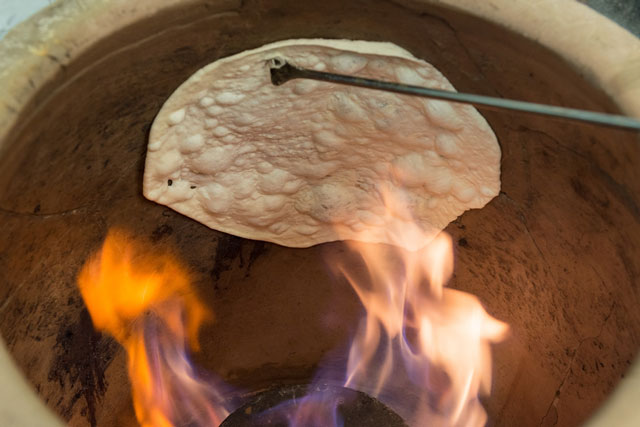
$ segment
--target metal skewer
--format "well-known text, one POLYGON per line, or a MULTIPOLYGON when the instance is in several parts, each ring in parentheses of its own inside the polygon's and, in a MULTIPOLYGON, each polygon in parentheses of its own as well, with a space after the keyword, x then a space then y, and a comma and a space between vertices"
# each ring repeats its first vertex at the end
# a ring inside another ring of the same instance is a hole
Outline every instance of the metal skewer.
POLYGON ((640 120, 624 116, 536 103, 472 94, 455 92, 365 78, 339 74, 324 72, 296 67, 278 58, 271 60, 270 66, 271 80, 274 85, 279 86, 293 79, 303 78, 385 91, 470 104, 475 106, 497 110, 519 111, 577 121, 593 123, 606 126, 640 130, 640 120))

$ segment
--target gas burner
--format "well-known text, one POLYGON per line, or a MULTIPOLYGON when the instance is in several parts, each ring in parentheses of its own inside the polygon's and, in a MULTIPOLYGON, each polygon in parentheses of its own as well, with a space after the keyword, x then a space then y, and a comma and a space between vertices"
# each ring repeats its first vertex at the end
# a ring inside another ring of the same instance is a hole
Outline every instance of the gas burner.
POLYGON ((344 387, 323 384, 314 386, 300 385, 282 385, 273 387, 251 396, 246 403, 228 416, 220 427, 308 427, 325 426, 333 424, 348 427, 406 427, 407 425, 398 414, 375 398, 365 393, 344 387), (308 414, 313 413, 313 418, 308 414))

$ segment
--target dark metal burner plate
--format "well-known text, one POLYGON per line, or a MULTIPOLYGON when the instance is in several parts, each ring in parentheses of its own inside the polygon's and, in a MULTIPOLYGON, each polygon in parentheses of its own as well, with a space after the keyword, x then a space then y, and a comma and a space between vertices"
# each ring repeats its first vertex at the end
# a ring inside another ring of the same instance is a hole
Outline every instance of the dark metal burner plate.
MULTIPOLYGON (((314 387, 315 391, 309 393, 309 387, 305 385, 283 385, 266 390, 252 396, 247 403, 229 415, 220 427, 289 427, 288 419, 305 404, 314 405, 308 401, 316 401, 321 398, 323 402, 327 402, 327 413, 331 410, 332 402, 337 403, 337 413, 342 422, 338 424, 347 427, 407 427, 402 418, 378 400, 362 392, 342 387, 326 385, 319 387, 314 387)), ((314 422, 305 419, 298 424, 307 427, 327 427, 327 419, 320 415, 314 422)))

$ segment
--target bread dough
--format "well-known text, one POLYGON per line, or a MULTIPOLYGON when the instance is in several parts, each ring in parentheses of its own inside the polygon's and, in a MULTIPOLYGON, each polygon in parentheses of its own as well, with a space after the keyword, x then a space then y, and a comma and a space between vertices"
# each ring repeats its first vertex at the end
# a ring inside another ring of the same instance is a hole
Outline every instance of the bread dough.
POLYGON ((301 67, 451 90, 455 89, 436 68, 392 43, 311 39, 281 41, 221 59, 197 71, 172 94, 160 111, 151 128, 144 175, 144 195, 214 229, 246 238, 265 240, 292 247, 305 247, 342 238, 396 244, 389 234, 390 221, 417 221, 428 237, 434 235, 469 208, 481 208, 500 192, 500 149, 495 136, 484 118, 471 106, 308 80, 294 80, 277 87, 270 82, 269 61, 277 57, 301 67), (404 206, 389 213, 383 204, 383 192, 404 206))

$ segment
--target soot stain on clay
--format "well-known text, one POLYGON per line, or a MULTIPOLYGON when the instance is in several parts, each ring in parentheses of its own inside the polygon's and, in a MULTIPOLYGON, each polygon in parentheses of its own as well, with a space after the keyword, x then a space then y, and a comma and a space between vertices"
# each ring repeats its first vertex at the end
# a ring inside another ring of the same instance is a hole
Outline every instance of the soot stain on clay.
POLYGON ((251 268, 253 264, 257 259, 260 256, 267 251, 267 243, 264 241, 255 241, 249 257, 247 268, 246 276, 248 276, 250 272, 251 268))
POLYGON ((48 381, 57 381, 62 388, 73 396, 64 406, 57 408, 61 416, 68 421, 73 416, 73 409, 80 398, 84 396, 87 406, 86 415, 91 426, 97 426, 96 411, 98 404, 106 390, 105 370, 113 359, 118 347, 115 341, 111 338, 95 331, 89 313, 85 307, 80 312, 76 323, 64 322, 58 333, 54 349, 57 353, 48 374, 48 381))
POLYGON ((577 195, 586 202, 590 204, 594 204, 603 208, 608 208, 610 204, 609 200, 604 196, 599 196, 593 192, 590 188, 583 184, 582 180, 575 177, 571 177, 570 182, 571 186, 576 195, 577 195))
POLYGON ((218 236, 216 250, 214 258, 214 265, 211 271, 211 277, 218 282, 222 273, 230 270, 235 260, 239 259, 239 266, 242 268, 244 264, 242 249, 244 243, 244 239, 230 235, 224 235, 218 236))
POLYGON ((157 243, 164 238, 169 236, 173 234, 173 229, 170 225, 166 224, 162 224, 154 229, 154 230, 151 234, 150 239, 154 244, 157 243))
POLYGON ((246 268, 245 277, 249 276, 252 265, 261 255, 267 251, 268 245, 265 241, 254 241, 226 234, 221 234, 217 239, 217 246, 214 258, 214 264, 210 274, 215 281, 219 280, 222 273, 229 271, 237 259, 239 268, 246 268), (245 262, 245 251, 250 251, 245 262), (248 250, 249 245, 252 248, 248 250))

